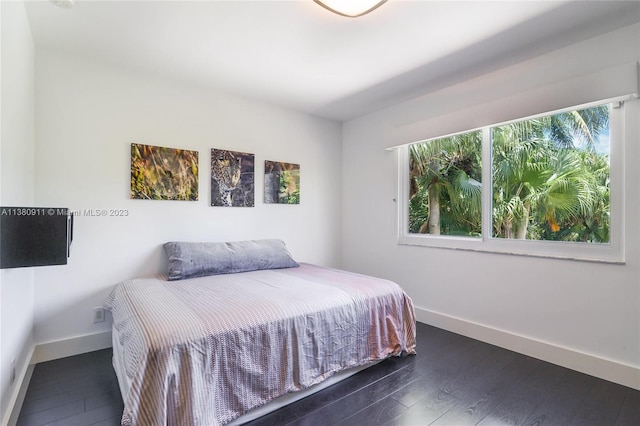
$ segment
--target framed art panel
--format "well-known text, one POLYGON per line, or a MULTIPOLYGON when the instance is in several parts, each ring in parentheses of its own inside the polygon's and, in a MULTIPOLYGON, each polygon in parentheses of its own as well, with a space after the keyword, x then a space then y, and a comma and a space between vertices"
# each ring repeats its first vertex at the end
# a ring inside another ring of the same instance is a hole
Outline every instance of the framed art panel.
POLYGON ((265 161, 265 176, 264 181, 265 187, 264 198, 265 204, 300 204, 300 165, 298 164, 270 161, 265 161))
POLYGON ((211 149, 211 206, 238 207, 253 207, 255 198, 254 191, 254 154, 245 153, 218 149, 211 149))
POLYGON ((198 165, 199 153, 194 151, 131 143, 131 176, 130 199, 177 200, 198 201, 198 165))

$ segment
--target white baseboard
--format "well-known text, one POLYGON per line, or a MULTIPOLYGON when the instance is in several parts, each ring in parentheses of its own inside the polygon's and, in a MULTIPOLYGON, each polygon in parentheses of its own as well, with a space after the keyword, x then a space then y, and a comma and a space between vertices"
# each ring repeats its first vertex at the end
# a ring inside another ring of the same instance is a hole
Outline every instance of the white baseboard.
POLYGON ((529 356, 632 388, 640 390, 640 368, 574 350, 491 327, 426 309, 415 307, 416 319, 421 322, 478 340, 511 350, 529 356))
POLYGON ((36 345, 32 360, 33 364, 85 353, 108 348, 112 346, 111 335, 111 330, 98 333, 78 336, 66 339, 44 343, 36 345))
MULTIPOLYGON (((5 414, 1 424, 11 426, 15 425, 17 421, 22 403, 26 394, 27 389, 33 370, 33 365, 30 363, 25 363, 20 369, 16 377, 17 386, 13 387, 13 393, 10 398, 7 411, 5 414)), ((34 351, 33 345, 28 355, 27 359, 32 359, 34 351)))

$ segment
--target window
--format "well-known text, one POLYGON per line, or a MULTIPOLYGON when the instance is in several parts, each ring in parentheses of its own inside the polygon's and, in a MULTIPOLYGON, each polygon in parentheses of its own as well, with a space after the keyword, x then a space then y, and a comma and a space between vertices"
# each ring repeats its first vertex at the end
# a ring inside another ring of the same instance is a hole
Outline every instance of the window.
POLYGON ((602 105, 587 109, 571 111, 491 128, 493 205, 492 216, 494 237, 554 241, 571 241, 591 243, 608 243, 610 206, 609 127, 610 105, 602 105))
POLYGON ((400 243, 532 255, 618 262, 622 260, 621 228, 622 217, 621 212, 622 174, 614 171, 622 168, 621 144, 622 124, 622 107, 600 104, 498 125, 479 130, 413 144, 399 149, 400 191, 400 243))
POLYGON ((409 177, 410 181, 409 208, 409 232, 437 235, 454 235, 474 237, 481 237, 481 210, 482 178, 481 174, 482 156, 482 132, 477 131, 454 136, 413 144, 409 148, 409 177))

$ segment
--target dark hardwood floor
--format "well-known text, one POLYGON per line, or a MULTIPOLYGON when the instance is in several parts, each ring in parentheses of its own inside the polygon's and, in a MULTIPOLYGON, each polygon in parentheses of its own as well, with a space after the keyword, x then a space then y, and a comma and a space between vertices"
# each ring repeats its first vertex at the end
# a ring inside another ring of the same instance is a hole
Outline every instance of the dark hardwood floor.
MULTIPOLYGON (((464 425, 581 426, 640 426, 640 391, 635 390, 583 374, 439 329, 418 323, 418 355, 389 359, 329 388, 249 423, 253 426, 292 425, 367 425, 437 425, 460 426, 464 425)), ((19 426, 36 425, 118 425, 123 407, 116 378, 111 365, 111 350, 104 350, 39 364, 35 368, 18 421, 19 426)))

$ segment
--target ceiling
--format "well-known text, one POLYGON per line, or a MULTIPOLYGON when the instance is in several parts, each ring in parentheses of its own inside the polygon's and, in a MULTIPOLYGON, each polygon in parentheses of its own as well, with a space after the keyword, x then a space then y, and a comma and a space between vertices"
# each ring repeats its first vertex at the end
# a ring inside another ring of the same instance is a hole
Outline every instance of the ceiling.
POLYGON ((635 22, 640 21, 640 1, 463 1, 391 0, 370 14, 356 19, 335 15, 309 0, 269 1, 103 1, 77 0, 73 9, 63 9, 48 1, 28 1, 26 7, 36 46, 56 49, 144 72, 177 79, 339 121, 344 121, 470 78, 635 22))

